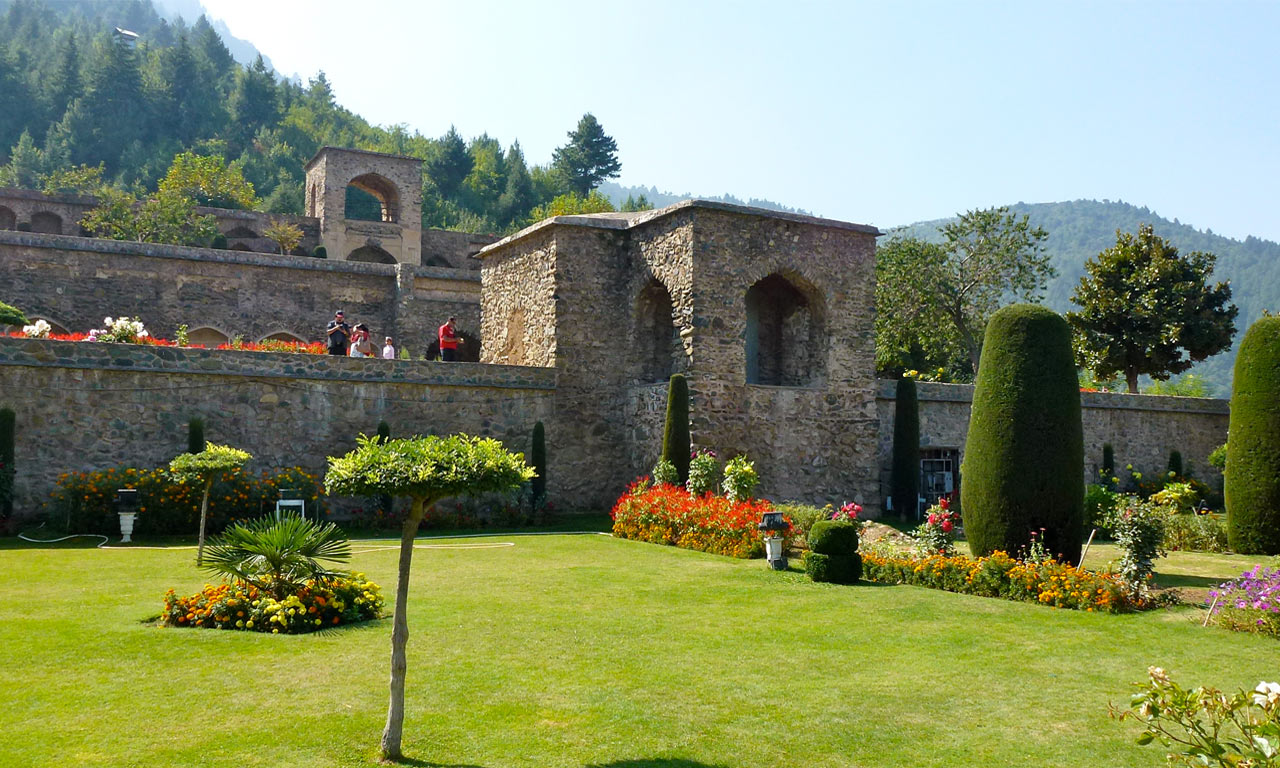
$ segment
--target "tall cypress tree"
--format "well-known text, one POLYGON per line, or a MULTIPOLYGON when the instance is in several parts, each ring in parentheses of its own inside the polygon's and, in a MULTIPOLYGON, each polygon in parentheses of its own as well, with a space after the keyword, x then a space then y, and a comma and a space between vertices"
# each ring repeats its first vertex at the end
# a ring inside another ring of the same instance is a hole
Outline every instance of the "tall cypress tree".
POLYGON ((917 391, 915 379, 903 378, 897 381, 895 399, 895 416, 891 471, 891 492, 893 507, 905 519, 912 519, 916 513, 920 488, 919 418, 917 391))
POLYGON ((691 454, 691 444, 689 424, 689 395, 686 377, 682 374, 675 374, 670 377, 662 449, 662 458, 672 464, 678 472, 681 485, 687 484, 691 454))

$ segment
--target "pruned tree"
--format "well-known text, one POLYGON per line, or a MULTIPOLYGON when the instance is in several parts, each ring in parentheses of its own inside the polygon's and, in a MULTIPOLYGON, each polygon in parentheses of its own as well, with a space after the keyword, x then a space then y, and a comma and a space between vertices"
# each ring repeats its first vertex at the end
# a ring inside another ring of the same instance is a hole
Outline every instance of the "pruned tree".
POLYGON ((936 245, 911 238, 894 238, 877 251, 877 283, 878 335, 891 340, 898 349, 906 349, 913 338, 924 348, 945 356, 948 350, 962 350, 974 372, 978 371, 983 334, 990 315, 1010 299, 1038 302, 1049 279, 1056 273, 1042 244, 1048 235, 1041 227, 1031 227, 1028 217, 1010 213, 1007 207, 968 211, 940 229, 944 241, 936 245))
POLYGON ((1144 223, 1136 235, 1117 230, 1117 244, 1089 260, 1071 301, 1082 309, 1066 315, 1074 332, 1077 362, 1101 378, 1123 373, 1130 393, 1138 393, 1138 376, 1145 374, 1162 381, 1189 369, 1193 364, 1230 347, 1238 310, 1231 302, 1231 288, 1227 282, 1208 283, 1217 258, 1211 253, 1193 252, 1183 255, 1144 223))
POLYGON ((213 483, 225 474, 239 469, 252 458, 251 454, 230 446, 207 443, 203 451, 195 454, 182 453, 170 461, 169 470, 180 483, 203 484, 197 557, 197 565, 203 565, 203 556, 205 541, 209 497, 213 483))
POLYGON ((404 686, 407 667, 406 650, 408 636, 407 601, 414 538, 426 509, 440 499, 451 496, 509 490, 531 479, 534 471, 525 464, 523 454, 511 454, 496 440, 458 434, 446 437, 433 436, 383 441, 377 437, 359 436, 355 450, 341 457, 330 457, 325 482, 329 494, 369 496, 384 494, 410 497, 411 505, 402 530, 392 640, 389 711, 381 743, 381 757, 390 760, 400 760, 404 712, 404 686))
POLYGON ((276 220, 262 232, 264 236, 274 241, 280 250, 280 255, 286 255, 299 245, 303 237, 303 232, 297 225, 290 222, 276 220))
POLYGON ((568 133, 569 143, 556 149, 553 154, 553 167, 562 174, 572 191, 583 199, 604 180, 618 176, 621 166, 617 158, 617 145, 613 138, 604 133, 602 126, 592 114, 587 113, 580 120, 575 130, 568 133))

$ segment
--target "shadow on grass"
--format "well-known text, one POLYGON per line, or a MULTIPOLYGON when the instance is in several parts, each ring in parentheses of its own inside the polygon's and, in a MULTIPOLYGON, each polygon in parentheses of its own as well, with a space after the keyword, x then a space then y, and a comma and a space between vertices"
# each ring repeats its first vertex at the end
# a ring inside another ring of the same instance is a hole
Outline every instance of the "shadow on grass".
POLYGON ((1200 576, 1184 574, 1168 574, 1156 573, 1154 577, 1155 582, 1159 587, 1174 588, 1211 588, 1229 580, 1220 577, 1200 576))

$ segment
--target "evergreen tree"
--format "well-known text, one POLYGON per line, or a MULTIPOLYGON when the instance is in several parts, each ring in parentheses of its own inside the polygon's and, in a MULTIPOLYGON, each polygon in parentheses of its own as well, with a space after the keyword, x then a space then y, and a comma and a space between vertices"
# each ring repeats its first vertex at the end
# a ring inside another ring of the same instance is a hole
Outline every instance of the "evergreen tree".
POLYGON ((217 33, 212 27, 205 16, 201 15, 193 26, 192 33, 196 48, 199 49, 217 79, 224 81, 231 77, 235 70, 235 60, 217 33))
POLYGON ((66 36, 59 49, 58 64, 45 83, 46 100, 49 105, 50 122, 57 121, 66 110, 70 103, 83 94, 80 54, 76 36, 73 32, 66 36))
POLYGON ((555 150, 553 157, 553 165, 563 175, 571 189, 580 197, 585 197, 603 181, 618 176, 621 166, 617 158, 617 146, 615 140, 605 134, 601 125, 592 114, 587 113, 580 120, 575 130, 568 133, 569 143, 555 150))
POLYGON ((474 162, 456 128, 452 126, 445 135, 433 143, 426 159, 424 168, 426 175, 439 191, 440 195, 447 200, 453 198, 472 169, 474 162))
POLYGON ((273 74, 266 66, 260 54, 252 66, 239 69, 235 73, 234 85, 228 99, 228 104, 231 122, 230 138, 234 146, 243 150, 260 128, 273 126, 280 120, 280 110, 277 98, 276 82, 273 74))
POLYGON ((28 131, 23 132, 10 154, 11 158, 9 165, 0 169, 0 186, 9 186, 30 189, 38 189, 40 178, 44 170, 42 153, 35 145, 28 131))
POLYGON ((124 42, 104 36, 95 47, 95 56, 89 65, 85 97, 75 103, 82 104, 87 119, 77 132, 88 130, 86 136, 77 136, 77 143, 84 142, 81 160, 73 146, 72 156, 80 162, 89 162, 94 159, 104 161, 109 171, 117 170, 121 156, 131 142, 142 139, 149 134, 147 102, 144 98, 140 66, 134 49, 124 42))
POLYGON ((12 147, 19 138, 24 129, 27 115, 19 106, 29 103, 29 92, 21 75, 5 46, 0 45, 0 147, 12 147))
POLYGON ((522 219, 533 203, 533 184, 519 142, 515 141, 508 150, 504 162, 506 169, 506 179, 505 188, 499 198, 497 205, 497 220, 505 226, 522 219))

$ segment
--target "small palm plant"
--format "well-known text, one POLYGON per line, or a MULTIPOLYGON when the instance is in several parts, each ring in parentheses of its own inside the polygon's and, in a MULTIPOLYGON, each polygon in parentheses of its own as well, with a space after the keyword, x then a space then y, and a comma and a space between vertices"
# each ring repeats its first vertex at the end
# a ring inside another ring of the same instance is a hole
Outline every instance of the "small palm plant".
POLYGON ((310 581, 336 576, 319 561, 346 562, 351 554, 349 541, 332 522, 320 525, 300 517, 288 516, 278 521, 264 518, 245 524, 237 524, 227 529, 209 545, 202 567, 206 570, 244 582, 281 600, 296 593, 310 581))

